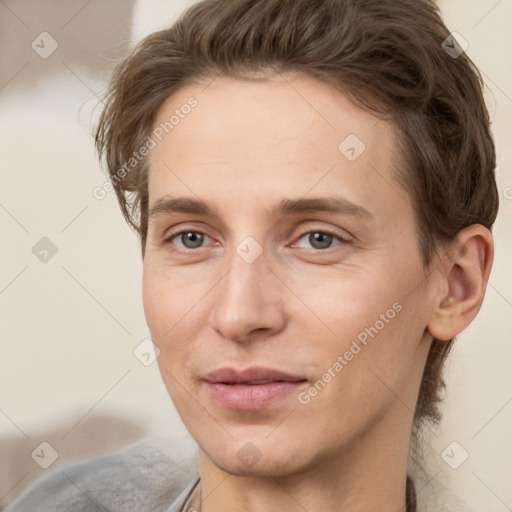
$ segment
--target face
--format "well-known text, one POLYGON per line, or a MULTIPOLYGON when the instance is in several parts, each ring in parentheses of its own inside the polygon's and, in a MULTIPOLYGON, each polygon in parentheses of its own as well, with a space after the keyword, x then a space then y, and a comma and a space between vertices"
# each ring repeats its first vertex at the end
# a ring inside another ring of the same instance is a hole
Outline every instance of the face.
POLYGON ((394 178, 398 162, 391 125, 355 107, 343 94, 313 79, 289 75, 256 82, 219 77, 205 88, 205 84, 189 86, 170 96, 158 112, 155 130, 174 115, 180 117, 150 152, 149 191, 150 216, 144 262, 143 295, 145 314, 153 341, 161 351, 158 362, 165 385, 184 423, 204 453, 216 466, 235 474, 285 475, 315 467, 341 455, 347 457, 386 424, 408 431, 429 343, 426 327, 431 292, 418 247, 411 200, 394 178), (194 108, 183 108, 193 96, 194 108))

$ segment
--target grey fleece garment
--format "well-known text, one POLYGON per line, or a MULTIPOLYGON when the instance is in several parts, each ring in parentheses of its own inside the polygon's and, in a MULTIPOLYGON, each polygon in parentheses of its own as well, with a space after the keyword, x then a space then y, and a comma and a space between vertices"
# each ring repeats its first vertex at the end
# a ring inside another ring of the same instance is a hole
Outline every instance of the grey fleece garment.
MULTIPOLYGON (((87 460, 58 467, 34 482, 13 502, 3 512, 184 512, 183 507, 199 480, 199 462, 197 445, 190 441, 170 442, 147 438, 120 450, 87 460)), ((427 487, 420 488, 418 512, 470 512, 474 510, 448 493, 433 478, 427 487)), ((494 508, 492 512, 502 510, 494 508)))
POLYGON ((111 453, 76 463, 72 463, 56 468, 34 482, 13 502, 3 512, 180 512, 189 495, 199 480, 197 450, 189 443, 167 443, 148 438, 111 453))

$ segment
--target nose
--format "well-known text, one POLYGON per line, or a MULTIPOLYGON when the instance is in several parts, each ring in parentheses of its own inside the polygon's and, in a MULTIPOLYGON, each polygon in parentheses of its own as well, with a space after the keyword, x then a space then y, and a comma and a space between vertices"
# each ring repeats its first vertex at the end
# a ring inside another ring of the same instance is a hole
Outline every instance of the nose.
POLYGON ((241 343, 270 336, 279 332, 285 327, 286 315, 283 307, 282 292, 282 284, 268 264, 264 251, 255 261, 248 263, 234 249, 227 265, 227 270, 224 276, 215 288, 215 293, 213 297, 214 305, 211 311, 209 321, 212 328, 225 339, 241 343))

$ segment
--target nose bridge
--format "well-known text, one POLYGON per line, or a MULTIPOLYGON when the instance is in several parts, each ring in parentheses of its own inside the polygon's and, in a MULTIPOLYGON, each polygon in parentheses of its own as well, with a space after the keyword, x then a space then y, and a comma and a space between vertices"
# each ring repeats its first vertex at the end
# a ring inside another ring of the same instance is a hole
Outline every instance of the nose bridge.
POLYGON ((253 331, 257 329, 278 329, 282 319, 282 313, 277 307, 279 289, 271 283, 275 281, 275 277, 269 267, 268 259, 259 243, 254 240, 247 239, 235 247, 227 260, 227 270, 217 290, 210 320, 211 326, 225 337, 234 340, 244 340, 253 331))

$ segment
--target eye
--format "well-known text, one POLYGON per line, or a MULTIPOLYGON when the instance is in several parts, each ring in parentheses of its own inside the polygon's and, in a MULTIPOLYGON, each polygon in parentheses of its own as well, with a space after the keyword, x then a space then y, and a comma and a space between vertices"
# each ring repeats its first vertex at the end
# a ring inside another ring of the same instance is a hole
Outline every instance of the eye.
POLYGON ((195 249, 201 247, 206 238, 212 240, 209 236, 204 233, 197 231, 189 230, 185 230, 173 234, 166 238, 165 243, 175 243, 179 247, 186 249, 195 249), (176 239, 177 241, 181 241, 182 246, 178 243, 172 241, 176 239))
MULTIPOLYGON (((309 231, 302 234, 294 245, 296 247, 309 248, 300 244, 301 240, 305 239, 314 250, 323 250, 328 249, 336 245, 341 245, 349 242, 342 237, 334 233, 327 231, 309 231), (333 245, 337 241, 338 243, 333 245)), ((208 240, 212 241, 211 237, 200 231, 194 230, 183 230, 172 234, 165 239, 164 243, 174 244, 181 248, 190 250, 202 247, 204 242, 208 240)))
POLYGON ((326 231, 310 231, 303 234, 299 239, 299 241, 305 238, 307 241, 314 249, 319 250, 327 249, 333 246, 333 241, 340 241, 335 245, 340 245, 346 241, 345 239, 333 233, 326 231))

